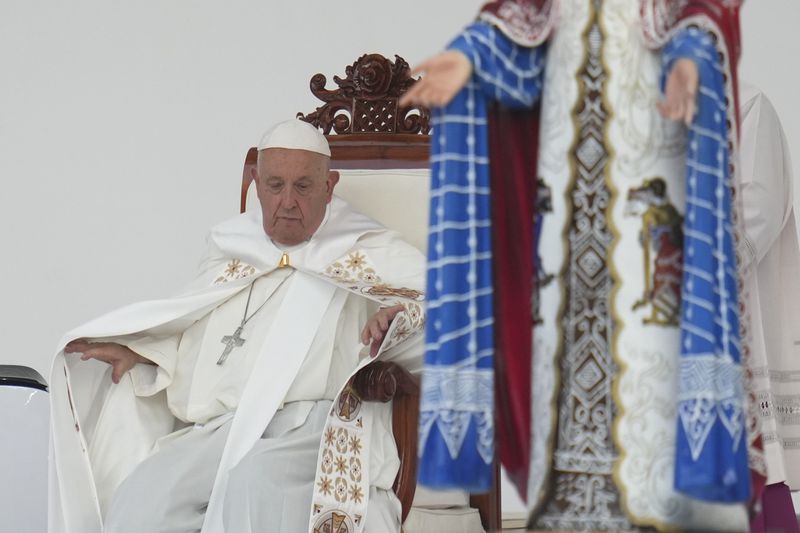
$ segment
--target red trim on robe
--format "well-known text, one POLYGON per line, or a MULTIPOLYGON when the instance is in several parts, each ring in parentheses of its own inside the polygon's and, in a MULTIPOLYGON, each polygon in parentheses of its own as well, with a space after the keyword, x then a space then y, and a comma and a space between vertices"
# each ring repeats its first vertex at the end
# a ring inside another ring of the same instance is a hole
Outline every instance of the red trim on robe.
POLYGON ((536 266, 534 262, 534 210, 536 195, 539 118, 538 105, 532 110, 501 110, 496 105, 489 111, 489 135, 492 202, 495 327, 495 381, 497 444, 500 461, 522 498, 526 500, 530 458, 531 436, 531 388, 533 315, 531 298, 535 287, 536 266))

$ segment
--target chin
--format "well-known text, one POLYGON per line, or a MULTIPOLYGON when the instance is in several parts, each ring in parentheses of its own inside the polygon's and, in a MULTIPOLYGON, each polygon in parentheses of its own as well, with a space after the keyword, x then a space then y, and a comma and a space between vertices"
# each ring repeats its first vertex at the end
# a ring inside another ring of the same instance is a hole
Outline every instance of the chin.
POLYGON ((281 233, 274 233, 269 234, 268 232, 268 236, 274 243, 279 244, 286 246, 295 246, 301 244, 307 240, 306 236, 279 234, 281 233))

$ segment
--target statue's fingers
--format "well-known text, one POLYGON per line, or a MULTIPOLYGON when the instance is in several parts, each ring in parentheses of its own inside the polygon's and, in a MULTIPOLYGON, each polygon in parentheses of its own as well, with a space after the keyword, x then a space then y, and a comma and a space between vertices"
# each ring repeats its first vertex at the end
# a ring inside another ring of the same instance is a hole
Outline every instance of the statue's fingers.
POLYGON ((690 95, 685 105, 684 121, 687 126, 691 126, 692 123, 697 110, 695 99, 694 95, 690 95))
POLYGON ((399 101, 399 105, 402 107, 415 104, 419 104, 419 95, 428 83, 428 81, 424 78, 415 83, 401 98, 399 101))
POLYGON ((417 65, 409 71, 409 76, 415 76, 427 71, 434 65, 440 56, 437 55, 427 59, 421 63, 417 65))
POLYGON ((421 88, 417 97, 418 104, 427 107, 432 107, 432 100, 435 93, 435 89, 431 84, 427 84, 421 88))
POLYGON ((670 119, 678 121, 683 119, 684 113, 684 107, 683 102, 679 101, 674 102, 671 108, 670 115, 670 119))
POLYGON ((432 101, 431 106, 442 107, 447 106, 456 94, 453 91, 447 90, 437 90, 432 96, 432 101))
POLYGON ((429 108, 436 107, 440 107, 443 100, 440 90, 432 86, 425 94, 425 101, 424 106, 429 108))
POLYGON ((660 100, 656 102, 656 107, 661 116, 665 118, 669 118, 669 108, 667 104, 664 100, 660 100))

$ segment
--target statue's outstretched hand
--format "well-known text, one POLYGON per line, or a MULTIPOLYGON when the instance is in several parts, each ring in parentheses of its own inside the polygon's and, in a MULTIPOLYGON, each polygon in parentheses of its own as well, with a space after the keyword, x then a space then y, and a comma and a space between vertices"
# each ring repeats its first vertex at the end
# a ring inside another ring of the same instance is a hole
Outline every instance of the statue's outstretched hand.
POLYGON ((121 378, 138 363, 152 364, 149 360, 136 353, 127 347, 113 342, 90 342, 84 339, 81 339, 70 342, 63 350, 67 353, 81 353, 81 360, 85 361, 91 359, 96 359, 112 365, 112 379, 113 383, 118 384, 121 378))
POLYGON ((692 59, 682 58, 675 62, 667 78, 664 98, 656 104, 661 115, 670 120, 683 121, 688 127, 691 123, 697 110, 696 100, 699 82, 699 71, 697 65, 692 59))
POLYGON ((377 312, 368 320, 361 333, 361 340, 363 345, 370 345, 370 356, 374 358, 377 354, 385 335, 388 330, 391 323, 397 314, 404 310, 403 305, 399 304, 391 307, 381 309, 377 312))
POLYGON ((440 107, 449 103, 466 84, 472 73, 472 65, 469 59, 462 52, 451 50, 440 53, 414 68, 410 74, 413 76, 424 72, 424 76, 408 90, 399 102, 400 106, 419 105, 427 107, 440 107))

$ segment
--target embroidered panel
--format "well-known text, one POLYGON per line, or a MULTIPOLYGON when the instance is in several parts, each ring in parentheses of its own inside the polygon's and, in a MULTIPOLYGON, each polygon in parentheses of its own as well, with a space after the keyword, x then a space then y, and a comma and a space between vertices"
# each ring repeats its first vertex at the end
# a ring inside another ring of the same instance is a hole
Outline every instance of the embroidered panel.
POLYGON ((216 285, 243 278, 253 275, 256 271, 254 267, 244 262, 237 258, 233 258, 227 263, 223 270, 214 281, 213 284, 216 285))
POLYGON ((331 409, 323 432, 322 445, 318 460, 312 504, 310 525, 312 533, 355 533, 363 529, 363 519, 366 513, 369 490, 369 430, 373 416, 369 409, 362 409, 362 401, 348 385, 340 394, 331 409))
POLYGON ((347 290, 360 294, 385 306, 403 305, 405 312, 398 314, 393 321, 388 332, 388 337, 383 346, 384 351, 406 340, 414 334, 423 330, 425 322, 424 311, 421 304, 424 300, 424 291, 403 287, 393 287, 383 282, 365 251, 361 250, 356 250, 330 264, 321 274, 347 290))
POLYGON ((324 275, 336 280, 341 283, 372 285, 376 285, 381 283, 381 278, 376 272, 372 263, 365 252, 356 250, 350 253, 329 265, 325 270, 324 275))
POLYGON ((612 434, 612 425, 616 412, 612 391, 612 378, 618 370, 610 354, 614 324, 610 311, 610 301, 613 282, 606 260, 613 237, 607 221, 611 192, 606 181, 609 152, 604 139, 608 112, 602 97, 607 75, 602 59, 604 35, 598 19, 602 0, 595 0, 584 40, 587 56, 578 74, 581 91, 573 116, 576 123, 576 140, 571 152, 574 170, 569 190, 568 259, 564 274, 566 303, 561 318, 565 345, 560 355, 561 391, 558 401, 558 427, 548 496, 531 520, 533 529, 616 531, 631 530, 632 526, 621 509, 619 492, 612 477, 612 468, 616 455, 612 434))
POLYGON ((313 533, 352 533, 356 530, 352 518, 345 513, 334 511, 329 511, 320 515, 313 528, 313 533))

